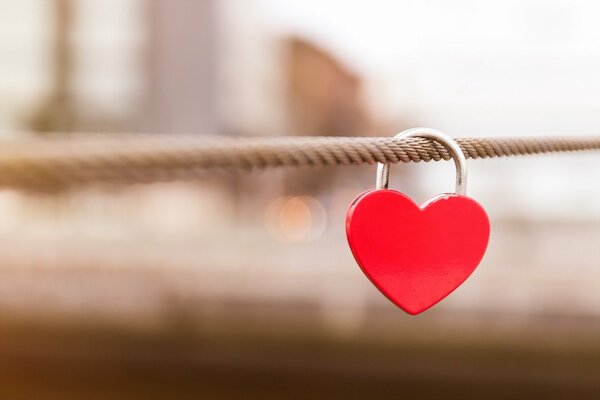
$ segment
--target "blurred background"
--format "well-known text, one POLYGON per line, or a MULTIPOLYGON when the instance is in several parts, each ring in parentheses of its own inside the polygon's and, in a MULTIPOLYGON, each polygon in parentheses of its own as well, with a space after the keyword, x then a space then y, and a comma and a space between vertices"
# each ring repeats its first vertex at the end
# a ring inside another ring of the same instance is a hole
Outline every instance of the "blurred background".
MULTIPOLYGON (((407 316, 378 293, 355 264, 345 240, 344 221, 348 205, 361 192, 374 186, 375 166, 284 169, 222 175, 186 182, 126 185, 108 184, 38 190, 0 189, 0 397, 8 399, 152 399, 389 398, 600 398, 600 157, 592 152, 469 162, 469 194, 485 206, 492 221, 491 243, 482 264, 470 279, 447 300, 418 317, 407 316)), ((409 127, 426 126, 457 136, 600 135, 600 3, 576 0, 439 1, 239 0, 0 0, 0 137, 6 140, 34 136, 109 134, 267 136, 296 135, 391 136, 409 127)), ((422 202, 436 193, 453 190, 454 167, 449 163, 392 166, 391 186, 422 202)))

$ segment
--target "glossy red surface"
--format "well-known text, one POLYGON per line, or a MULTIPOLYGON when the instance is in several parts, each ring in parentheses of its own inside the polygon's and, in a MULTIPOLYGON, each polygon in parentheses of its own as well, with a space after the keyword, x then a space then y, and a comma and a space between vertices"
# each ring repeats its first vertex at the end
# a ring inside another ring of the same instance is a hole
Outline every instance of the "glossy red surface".
POLYGON ((346 223, 347 238, 354 257, 363 271, 380 291, 394 303, 411 315, 421 313, 437 303, 453 291, 467 279, 479 264, 487 247, 490 230, 489 220, 485 211, 476 201, 464 196, 453 194, 444 194, 433 198, 420 207, 402 193, 392 190, 370 190, 360 195, 349 208, 346 223))

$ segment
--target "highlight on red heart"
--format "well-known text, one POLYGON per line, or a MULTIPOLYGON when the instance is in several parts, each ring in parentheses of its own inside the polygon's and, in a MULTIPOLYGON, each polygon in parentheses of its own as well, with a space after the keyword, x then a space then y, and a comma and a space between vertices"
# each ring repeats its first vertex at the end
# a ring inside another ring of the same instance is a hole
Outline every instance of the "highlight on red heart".
POLYGON ((358 264, 369 279, 389 300, 408 313, 414 315, 425 311, 449 295, 471 275, 482 259, 488 244, 490 229, 489 219, 483 207, 470 197, 454 194, 442 194, 431 199, 420 207, 406 195, 394 190, 370 190, 360 195, 351 205, 347 213, 346 229, 349 246, 358 264))

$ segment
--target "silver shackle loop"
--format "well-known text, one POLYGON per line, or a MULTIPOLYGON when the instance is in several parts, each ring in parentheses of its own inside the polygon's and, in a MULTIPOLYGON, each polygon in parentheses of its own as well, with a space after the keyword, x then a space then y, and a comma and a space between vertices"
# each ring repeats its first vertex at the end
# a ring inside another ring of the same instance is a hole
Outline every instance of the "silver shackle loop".
MULTIPOLYGON (((465 157, 461 149, 453 139, 447 135, 439 131, 428 128, 412 128, 398 134, 393 138, 398 138, 419 137, 433 140, 444 146, 448 151, 454 160, 456 171, 455 193, 461 195, 466 195, 467 174, 466 161, 465 157)), ((389 163, 378 163, 377 168, 376 190, 388 189, 389 175, 389 163)))

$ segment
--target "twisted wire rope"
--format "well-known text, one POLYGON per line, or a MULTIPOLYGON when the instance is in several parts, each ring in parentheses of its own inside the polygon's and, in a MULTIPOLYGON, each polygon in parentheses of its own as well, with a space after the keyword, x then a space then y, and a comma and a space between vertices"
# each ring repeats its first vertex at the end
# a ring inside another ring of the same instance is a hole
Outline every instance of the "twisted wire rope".
MULTIPOLYGON (((100 181, 141 182, 195 178, 212 169, 243 170, 255 168, 348 165, 449 160, 451 156, 443 146, 428 139, 418 138, 395 139, 390 137, 250 137, 159 135, 112 135, 33 138, 0 141, 0 185, 22 187, 57 186, 100 181)), ((600 136, 582 137, 525 137, 455 138, 466 158, 477 159, 560 152, 600 150, 600 136)))

